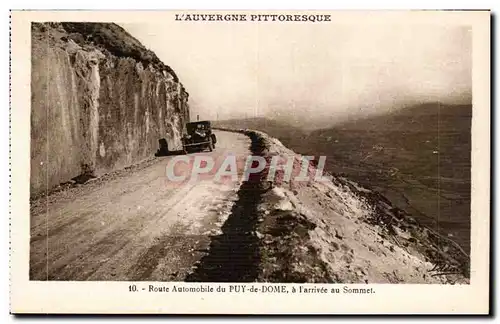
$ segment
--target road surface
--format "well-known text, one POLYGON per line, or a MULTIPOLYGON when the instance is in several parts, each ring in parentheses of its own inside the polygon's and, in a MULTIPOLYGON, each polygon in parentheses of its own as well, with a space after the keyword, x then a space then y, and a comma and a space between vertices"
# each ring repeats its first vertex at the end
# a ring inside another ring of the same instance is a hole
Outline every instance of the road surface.
MULTIPOLYGON (((197 269, 201 258, 209 253, 211 238, 221 233, 221 226, 231 213, 238 198, 239 183, 229 182, 223 184, 207 181, 177 185, 166 180, 166 165, 174 156, 157 158, 129 171, 122 172, 117 176, 57 192, 47 197, 43 197, 31 204, 30 280, 136 280, 169 281, 184 280, 197 269)), ((230 153, 245 158, 249 153, 250 139, 240 133, 216 132, 218 141, 214 152, 195 153, 190 155, 210 154, 214 159, 220 159, 230 153)))

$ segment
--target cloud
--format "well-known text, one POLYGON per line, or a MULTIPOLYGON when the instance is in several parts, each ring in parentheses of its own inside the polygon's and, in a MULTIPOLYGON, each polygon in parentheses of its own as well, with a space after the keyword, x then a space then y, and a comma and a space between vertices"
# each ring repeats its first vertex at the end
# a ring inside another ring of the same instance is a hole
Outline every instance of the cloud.
POLYGON ((471 101, 471 29, 465 26, 398 24, 272 24, 177 24, 174 30, 171 24, 144 24, 121 25, 176 71, 190 94, 191 108, 204 119, 224 118, 292 113, 298 116, 340 117, 398 107, 407 102, 438 101, 450 103, 471 101))

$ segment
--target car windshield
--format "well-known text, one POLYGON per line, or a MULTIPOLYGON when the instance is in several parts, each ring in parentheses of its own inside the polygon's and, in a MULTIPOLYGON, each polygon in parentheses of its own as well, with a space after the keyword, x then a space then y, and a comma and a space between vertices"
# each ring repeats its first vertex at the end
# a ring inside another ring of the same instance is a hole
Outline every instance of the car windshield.
POLYGON ((195 123, 190 123, 186 124, 186 128, 188 133, 192 133, 196 130, 206 130, 210 129, 210 123, 208 122, 197 122, 195 123))

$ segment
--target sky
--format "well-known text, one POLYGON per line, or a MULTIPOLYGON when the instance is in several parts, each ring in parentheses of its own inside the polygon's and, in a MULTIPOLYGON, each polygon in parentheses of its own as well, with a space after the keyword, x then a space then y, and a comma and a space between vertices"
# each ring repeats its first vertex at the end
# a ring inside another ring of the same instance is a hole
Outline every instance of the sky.
POLYGON ((223 119, 262 116, 289 118, 307 123, 320 123, 395 109, 419 102, 438 101, 451 104, 471 103, 471 65, 472 31, 466 26, 454 26, 442 24, 413 24, 315 23, 178 23, 153 21, 136 24, 119 24, 148 48, 154 51, 163 62, 174 69, 189 93, 192 116, 199 114, 201 119, 223 119))

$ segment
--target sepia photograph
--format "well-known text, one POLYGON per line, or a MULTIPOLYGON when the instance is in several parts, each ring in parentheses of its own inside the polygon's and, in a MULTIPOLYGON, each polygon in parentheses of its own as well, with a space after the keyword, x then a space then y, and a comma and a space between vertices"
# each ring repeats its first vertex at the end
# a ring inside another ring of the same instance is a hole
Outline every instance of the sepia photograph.
MULTIPOLYGON (((27 82, 24 124, 29 161, 24 171, 27 182, 25 226, 26 278, 30 283, 114 282, 124 284, 123 292, 206 292, 203 283, 265 283, 259 292, 288 293, 291 287, 273 284, 298 284, 293 291, 302 294, 355 294, 367 296, 378 290, 372 284, 439 286, 471 286, 474 247, 480 238, 474 226, 489 219, 489 214, 474 215, 474 170, 478 150, 473 131, 489 125, 489 107, 475 104, 480 95, 473 86, 473 48, 478 36, 470 19, 439 20, 452 12, 344 13, 325 11, 188 11, 137 12, 134 20, 122 15, 62 14, 26 20, 27 82), (166 286, 162 284, 199 283, 195 286, 166 286)), ((250 287, 231 285, 228 292, 243 292, 250 287)), ((477 16, 489 25, 489 12, 477 16)), ((489 160, 489 144, 486 148, 484 160, 489 160)), ((487 235, 481 246, 489 248, 487 235)))

